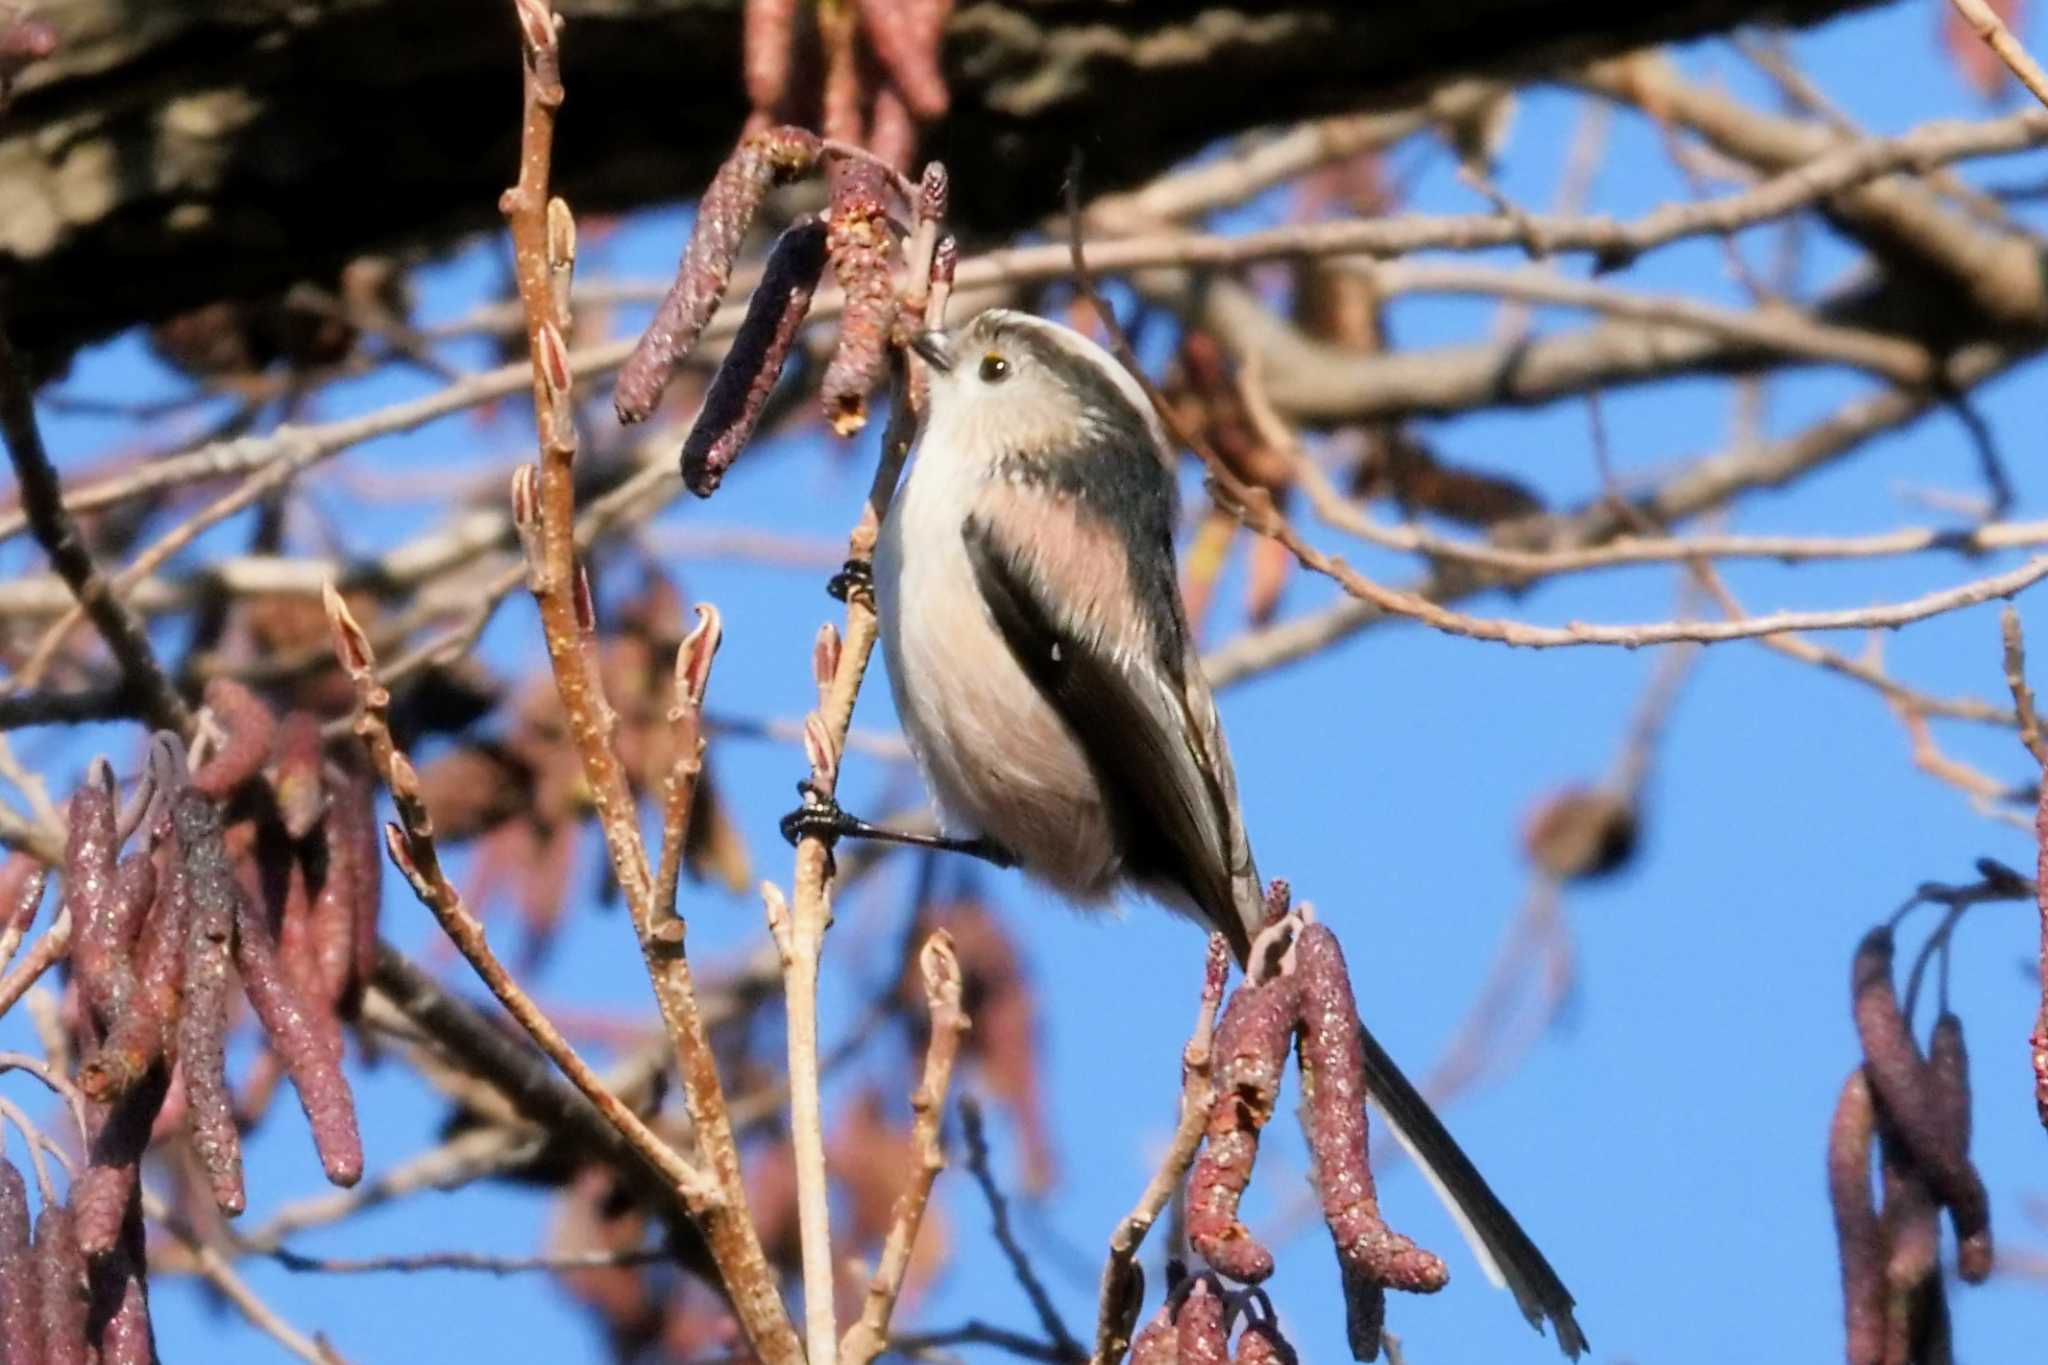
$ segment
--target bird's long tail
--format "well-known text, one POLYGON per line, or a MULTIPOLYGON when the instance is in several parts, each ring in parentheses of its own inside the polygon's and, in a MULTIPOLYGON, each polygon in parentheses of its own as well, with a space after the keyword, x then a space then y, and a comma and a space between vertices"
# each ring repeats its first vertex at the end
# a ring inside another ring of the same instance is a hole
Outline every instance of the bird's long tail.
MULTIPOLYGON (((1544 1255, 1499 1199, 1423 1097, 1362 1023, 1359 1030, 1369 1096, 1454 1218, 1491 1282, 1510 1291, 1529 1322, 1539 1329, 1547 1317, 1559 1347, 1573 1360, 1584 1352, 1588 1343, 1574 1316, 1574 1299, 1544 1255)), ((1191 886, 1188 890, 1209 923, 1225 935, 1240 967, 1247 967, 1252 945, 1272 912, 1284 910, 1290 895, 1282 882, 1268 887, 1258 877, 1225 751, 1215 727, 1213 701, 1200 709, 1208 719, 1211 742, 1211 771, 1220 775, 1220 807, 1226 820, 1219 849, 1226 890, 1208 896, 1191 886)))
MULTIPOLYGON (((1576 1360, 1588 1344, 1574 1316, 1574 1298, 1547 1259, 1494 1192, 1425 1099, 1362 1023, 1359 1032, 1369 1097, 1453 1217, 1490 1281, 1511 1291, 1524 1315, 1539 1330, 1547 1318, 1557 1343, 1567 1356, 1576 1360)), ((1225 933, 1240 966, 1244 968, 1269 908, 1239 826, 1232 830, 1240 856, 1234 860, 1230 902, 1207 917, 1225 933)), ((1285 907, 1287 893, 1275 884, 1276 911, 1285 907)))
POLYGON ((1587 1341, 1574 1316, 1574 1299, 1546 1258, 1496 1195, 1427 1102, 1363 1025, 1359 1030, 1370 1097, 1397 1138, 1427 1178, 1461 1230, 1490 1281, 1509 1290, 1532 1325, 1539 1327, 1547 1317, 1559 1347, 1574 1360, 1587 1348, 1587 1341))

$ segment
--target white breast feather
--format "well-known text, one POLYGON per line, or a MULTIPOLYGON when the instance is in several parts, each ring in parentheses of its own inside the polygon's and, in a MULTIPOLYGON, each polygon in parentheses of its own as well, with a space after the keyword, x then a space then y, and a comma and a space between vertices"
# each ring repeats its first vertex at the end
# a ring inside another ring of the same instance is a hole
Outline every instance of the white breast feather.
POLYGON ((874 568, 886 667, 906 738, 940 810, 943 826, 954 835, 987 837, 1012 852, 1028 871, 1077 900, 1093 902, 1111 893, 1119 867, 1100 788, 1070 731, 1017 664, 978 590, 961 529, 977 496, 979 472, 947 457, 944 428, 936 424, 924 439, 884 526, 874 568))

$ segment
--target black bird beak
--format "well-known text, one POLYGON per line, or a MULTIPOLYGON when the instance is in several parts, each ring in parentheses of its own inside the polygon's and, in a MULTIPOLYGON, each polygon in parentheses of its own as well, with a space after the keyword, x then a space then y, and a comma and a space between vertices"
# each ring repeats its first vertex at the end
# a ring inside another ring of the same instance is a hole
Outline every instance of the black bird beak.
POLYGON ((950 339, 944 330, 922 329, 911 335, 910 346, 914 351, 935 369, 943 373, 953 369, 953 359, 950 348, 950 339))

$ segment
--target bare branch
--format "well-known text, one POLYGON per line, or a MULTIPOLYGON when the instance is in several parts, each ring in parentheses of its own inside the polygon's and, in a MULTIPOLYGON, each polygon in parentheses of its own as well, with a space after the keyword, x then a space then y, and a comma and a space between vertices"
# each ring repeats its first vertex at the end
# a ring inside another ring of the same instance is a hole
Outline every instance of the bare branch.
POLYGON ((912 1098, 914 1167, 906 1190, 897 1199, 888 1236, 868 1286, 859 1320, 848 1330, 840 1345, 840 1358, 848 1365, 865 1365, 887 1348, 889 1323, 902 1287, 933 1185, 946 1164, 940 1134, 952 1068, 970 1023, 962 1007, 960 967, 946 931, 936 930, 919 953, 931 1029, 922 1078, 912 1098))
POLYGON ((4 327, 0 325, 0 425, 19 480, 23 516, 55 568, 69 584, 83 611, 92 619, 129 684, 142 699, 151 725, 181 733, 190 729, 191 713, 157 660, 142 624, 120 603, 113 588, 99 570, 65 499, 42 441, 28 379, 4 327))

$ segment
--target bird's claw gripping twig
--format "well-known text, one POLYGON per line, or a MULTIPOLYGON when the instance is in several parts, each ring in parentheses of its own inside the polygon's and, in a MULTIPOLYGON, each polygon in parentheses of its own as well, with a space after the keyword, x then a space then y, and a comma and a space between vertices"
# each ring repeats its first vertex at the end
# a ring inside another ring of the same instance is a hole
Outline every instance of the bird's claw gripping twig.
POLYGON ((805 837, 818 837, 829 846, 842 838, 855 838, 965 854, 1004 868, 1014 867, 1017 859, 1006 849, 984 838, 953 838, 941 835, 895 830, 873 824, 845 812, 832 797, 820 795, 808 781, 797 784, 805 803, 782 817, 779 827, 784 838, 793 845, 805 837))
POLYGON ((827 594, 842 602, 848 602, 854 595, 867 596, 873 592, 873 573, 871 563, 865 559, 849 558, 827 584, 827 594))

